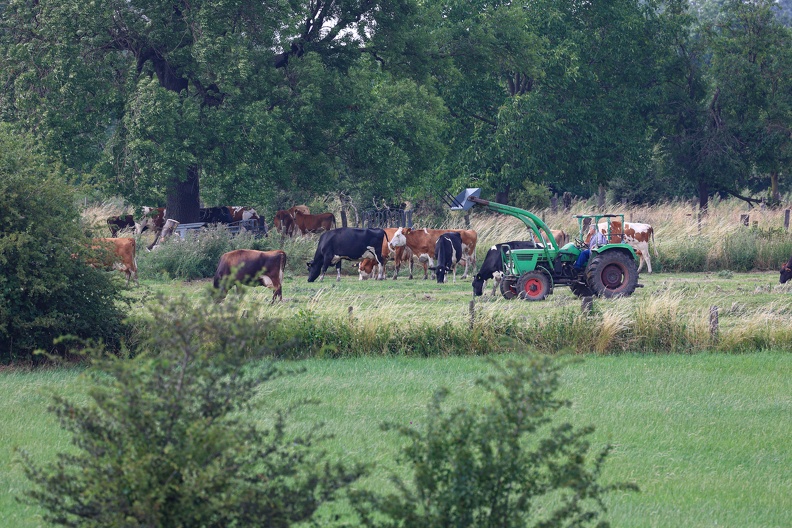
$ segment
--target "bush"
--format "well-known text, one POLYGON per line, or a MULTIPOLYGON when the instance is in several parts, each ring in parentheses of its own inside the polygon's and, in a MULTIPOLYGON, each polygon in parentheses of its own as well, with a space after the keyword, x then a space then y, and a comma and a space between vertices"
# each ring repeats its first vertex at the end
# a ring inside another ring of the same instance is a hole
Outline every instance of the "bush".
POLYGON ((281 373, 272 365, 254 361, 273 353, 268 338, 271 322, 247 319, 229 302, 218 306, 205 297, 194 307, 185 299, 152 303, 153 330, 133 359, 120 359, 91 351, 95 367, 87 372, 91 385, 88 404, 77 404, 57 395, 52 407, 62 427, 71 432, 74 448, 46 466, 37 465, 22 451, 25 473, 34 485, 26 500, 45 508, 47 521, 68 526, 260 526, 283 527, 311 519, 316 510, 361 476, 364 468, 331 464, 316 444, 323 439, 317 426, 301 436, 290 435, 287 425, 290 410, 272 412, 271 428, 266 431, 249 418, 250 409, 265 402, 255 399, 264 384, 281 373))
POLYGON ((0 220, 3 226, 0 236, 0 361, 26 361, 32 359, 34 349, 63 353, 52 343, 54 339, 63 334, 102 340, 110 347, 115 347, 122 329, 122 312, 118 305, 119 287, 114 279, 119 274, 96 270, 71 257, 86 241, 79 222, 79 213, 72 199, 72 191, 54 172, 32 144, 6 126, 0 126, 0 220))
POLYGON ((398 492, 383 496, 363 491, 353 493, 353 503, 364 526, 412 527, 465 526, 469 527, 584 526, 607 526, 599 518, 606 510, 602 500, 605 494, 616 489, 638 489, 626 484, 603 485, 599 482, 603 465, 610 448, 606 447, 590 460, 587 436, 593 431, 592 427, 576 429, 567 423, 554 425, 553 414, 571 403, 555 398, 560 368, 545 356, 524 361, 510 361, 504 366, 492 361, 497 373, 478 382, 490 396, 483 404, 446 410, 444 405, 448 391, 438 391, 430 404, 424 429, 386 423, 384 429, 398 431, 408 441, 401 458, 413 471, 412 484, 392 476, 398 492))

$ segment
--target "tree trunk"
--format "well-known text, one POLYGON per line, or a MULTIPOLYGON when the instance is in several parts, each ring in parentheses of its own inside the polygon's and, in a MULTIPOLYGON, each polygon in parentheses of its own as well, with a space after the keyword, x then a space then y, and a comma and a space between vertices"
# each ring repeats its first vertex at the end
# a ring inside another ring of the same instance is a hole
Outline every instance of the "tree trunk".
POLYGON ((699 210, 701 215, 706 215, 708 210, 708 184, 704 181, 698 181, 699 206, 699 210))
POLYGON ((167 218, 176 220, 181 223, 194 223, 200 221, 199 202, 199 168, 195 165, 191 165, 187 171, 187 177, 184 181, 174 178, 168 187, 167 194, 167 218))
POLYGON ((495 202, 503 204, 508 204, 509 202, 510 185, 507 184, 504 189, 496 193, 495 202))
POLYGON ((605 207, 606 197, 606 192, 604 184, 599 184, 598 189, 598 194, 597 205, 600 212, 604 211, 605 207))

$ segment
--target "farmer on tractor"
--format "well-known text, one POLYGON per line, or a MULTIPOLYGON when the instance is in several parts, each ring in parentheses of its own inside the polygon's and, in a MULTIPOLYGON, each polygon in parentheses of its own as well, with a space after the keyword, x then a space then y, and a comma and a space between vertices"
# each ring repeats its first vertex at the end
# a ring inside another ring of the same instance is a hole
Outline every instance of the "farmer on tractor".
POLYGON ((578 273, 583 272, 590 257, 591 250, 599 247, 608 243, 606 236, 598 230, 596 225, 591 225, 589 229, 589 234, 590 240, 588 249, 582 250, 573 267, 578 273))

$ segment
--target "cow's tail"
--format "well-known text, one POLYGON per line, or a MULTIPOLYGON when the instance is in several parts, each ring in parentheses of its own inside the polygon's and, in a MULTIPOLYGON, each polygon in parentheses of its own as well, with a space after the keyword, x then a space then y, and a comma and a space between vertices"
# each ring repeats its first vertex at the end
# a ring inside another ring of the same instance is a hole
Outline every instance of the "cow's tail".
POLYGON ((658 250, 657 252, 656 244, 654 238, 654 228, 652 228, 651 234, 652 240, 653 250, 656 257, 659 257, 658 250))

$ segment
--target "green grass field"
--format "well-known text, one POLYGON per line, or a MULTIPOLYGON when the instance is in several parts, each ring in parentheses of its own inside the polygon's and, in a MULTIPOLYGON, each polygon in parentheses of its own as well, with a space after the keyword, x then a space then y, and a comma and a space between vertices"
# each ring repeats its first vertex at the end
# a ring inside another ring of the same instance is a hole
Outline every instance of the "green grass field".
MULTIPOLYGON (((591 439, 595 448, 609 442, 616 446, 606 465, 604 481, 634 481, 642 492, 609 495, 609 516, 613 526, 636 527, 725 526, 738 527, 783 527, 792 525, 792 456, 790 415, 792 411, 792 355, 786 353, 586 356, 583 362, 566 366, 560 392, 574 402, 562 417, 577 425, 596 424, 597 430, 591 439)), ((267 408, 284 407, 306 396, 318 399, 322 403, 300 410, 292 423, 298 430, 320 421, 335 438, 328 447, 342 459, 375 461, 377 467, 362 485, 380 489, 387 487, 387 474, 398 469, 393 459, 399 448, 397 436, 378 430, 383 420, 421 425, 431 393, 442 385, 454 391, 453 401, 474 401, 478 394, 472 382, 488 368, 479 358, 448 357, 427 359, 403 358, 365 358, 303 361, 308 372, 270 382, 262 395, 267 408)), ((0 387, 0 441, 3 445, 0 478, 0 526, 29 527, 42 525, 39 511, 17 503, 14 499, 27 485, 11 449, 22 446, 41 461, 68 447, 67 438, 46 410, 52 390, 79 399, 85 396, 78 369, 31 372, 5 372, 0 387)))
MULTIPOLYGON (((642 527, 716 526, 753 527, 792 526, 792 366, 792 294, 790 286, 778 284, 778 272, 718 273, 641 275, 642 287, 629 299, 595 301, 594 314, 558 331, 575 330, 579 346, 546 350, 552 353, 576 352, 584 361, 566 366, 561 392, 574 403, 563 417, 577 425, 593 424, 598 428, 592 438, 595 449, 609 442, 616 446, 606 465, 605 482, 632 481, 641 488, 640 494, 620 493, 608 497, 612 525, 642 527), (717 352, 667 353, 663 343, 680 328, 691 335, 692 344, 701 333, 701 349, 717 352), (707 344, 709 306, 719 306, 721 329, 718 344, 707 344), (645 343, 635 336, 660 332, 652 353, 624 352, 626 345, 645 343), (658 331, 669 319, 678 323, 658 331)), ((487 367, 472 349, 423 359, 367 349, 365 339, 357 338, 362 349, 341 359, 312 359, 301 362, 308 372, 269 383, 263 394, 267 408, 281 408, 308 396, 322 403, 297 412, 293 425, 299 429, 321 421, 335 437, 329 447, 340 458, 376 462, 375 471, 361 485, 383 490, 390 472, 400 470, 393 459, 400 448, 396 436, 379 430, 382 421, 421 424, 432 392, 442 385, 452 390, 456 401, 474 401, 478 396, 473 382, 487 367)), ((304 275, 286 276, 283 303, 269 304, 271 292, 262 288, 249 289, 241 302, 253 315, 288 320, 308 315, 333 321, 352 321, 362 337, 423 324, 438 327, 451 324, 466 331, 470 322, 470 281, 442 285, 424 280, 358 281, 356 275, 309 285, 304 275)), ((40 511, 15 501, 27 484, 12 450, 19 446, 43 462, 69 447, 68 438, 47 410, 52 391, 84 399, 85 387, 76 368, 27 371, 10 369, 0 373, 0 491, 0 526, 29 527, 42 525, 40 511)), ((580 313, 580 301, 565 288, 559 288, 547 301, 532 303, 485 295, 474 302, 476 332, 507 319, 530 333, 580 313)), ((144 280, 141 287, 128 290, 133 315, 141 326, 146 305, 183 294, 196 300, 205 294, 209 281, 144 280)))

